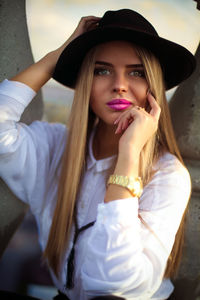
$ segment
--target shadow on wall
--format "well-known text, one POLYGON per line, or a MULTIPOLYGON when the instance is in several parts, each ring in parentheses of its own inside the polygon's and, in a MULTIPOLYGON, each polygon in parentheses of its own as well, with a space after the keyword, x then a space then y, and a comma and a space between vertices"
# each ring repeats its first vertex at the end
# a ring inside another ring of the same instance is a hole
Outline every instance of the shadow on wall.
MULTIPOLYGON (((35 220, 31 213, 28 211, 21 225, 11 240, 3 256, 0 261, 0 290, 5 290, 14 292, 26 295, 36 296, 42 299, 42 295, 44 292, 41 288, 37 292, 35 286, 46 286, 52 289, 53 285, 47 268, 42 261, 40 248, 38 242, 38 237, 36 225, 35 220)), ((53 292, 54 296, 56 293, 54 290, 53 292)), ((46 296, 44 299, 47 300, 46 296)))

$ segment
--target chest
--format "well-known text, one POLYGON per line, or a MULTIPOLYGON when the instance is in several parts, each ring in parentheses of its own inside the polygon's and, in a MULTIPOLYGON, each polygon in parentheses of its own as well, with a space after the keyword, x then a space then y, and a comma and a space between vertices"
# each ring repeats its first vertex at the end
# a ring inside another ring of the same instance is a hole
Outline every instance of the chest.
POLYGON ((96 172, 95 170, 91 170, 86 172, 84 177, 82 180, 79 193, 78 195, 77 204, 77 218, 78 226, 79 228, 87 224, 96 220, 98 204, 102 203, 104 200, 104 198, 106 190, 106 182, 107 174, 104 170, 104 172, 96 172))

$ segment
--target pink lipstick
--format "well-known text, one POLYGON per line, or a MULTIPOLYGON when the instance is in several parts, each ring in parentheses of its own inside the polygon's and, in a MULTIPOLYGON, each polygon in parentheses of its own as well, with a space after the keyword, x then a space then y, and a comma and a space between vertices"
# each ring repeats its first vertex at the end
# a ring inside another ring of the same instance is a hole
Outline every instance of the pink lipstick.
POLYGON ((132 102, 125 99, 114 99, 110 101, 107 104, 111 109, 119 111, 121 110, 125 110, 127 108, 132 105, 132 102))

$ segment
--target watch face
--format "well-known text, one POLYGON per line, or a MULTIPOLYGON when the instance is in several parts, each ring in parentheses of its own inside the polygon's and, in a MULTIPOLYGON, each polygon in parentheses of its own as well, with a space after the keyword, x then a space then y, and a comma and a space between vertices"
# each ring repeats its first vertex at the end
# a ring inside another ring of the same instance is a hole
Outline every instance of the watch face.
POLYGON ((108 184, 115 184, 120 185, 128 189, 134 198, 135 197, 140 197, 140 196, 142 193, 142 182, 140 177, 134 178, 135 177, 122 176, 114 174, 109 177, 108 184))
POLYGON ((141 178, 139 177, 137 178, 130 178, 129 183, 129 185, 127 187, 131 192, 134 197, 140 197, 140 196, 142 192, 142 185, 141 178))

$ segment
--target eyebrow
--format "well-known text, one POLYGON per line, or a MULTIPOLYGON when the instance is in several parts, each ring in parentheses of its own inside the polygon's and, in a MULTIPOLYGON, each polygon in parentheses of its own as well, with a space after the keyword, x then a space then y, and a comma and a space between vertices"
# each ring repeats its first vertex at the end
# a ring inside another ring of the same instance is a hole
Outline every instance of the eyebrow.
MULTIPOLYGON (((107 62, 101 61, 96 61, 95 64, 107 66, 113 67, 113 64, 107 62)), ((126 67, 131 68, 143 68, 143 64, 130 64, 126 65, 126 67)))

